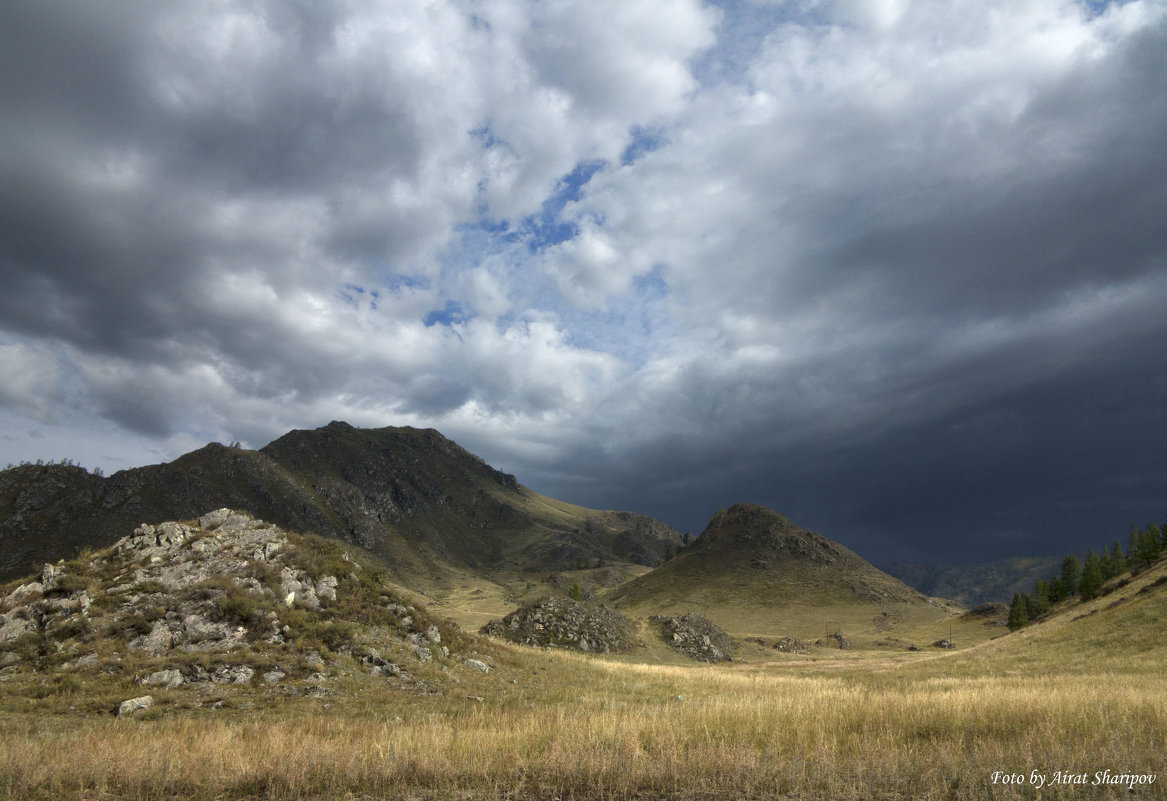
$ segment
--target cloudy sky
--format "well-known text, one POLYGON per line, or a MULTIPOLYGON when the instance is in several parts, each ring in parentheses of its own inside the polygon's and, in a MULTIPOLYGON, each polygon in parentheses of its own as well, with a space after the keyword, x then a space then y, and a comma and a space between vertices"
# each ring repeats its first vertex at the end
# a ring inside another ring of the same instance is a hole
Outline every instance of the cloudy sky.
POLYGON ((170 459, 213 440, 260 447, 286 431, 342 419, 359 426, 431 425, 537 490, 589 506, 640 510, 696 533, 722 504, 762 502, 872 558, 973 559, 1094 547, 1167 515, 1167 1, 1100 2, 1061 0, 635 0, 207 0, 203 2, 7 0, 0 17, 0 462, 68 457, 108 472, 170 459))

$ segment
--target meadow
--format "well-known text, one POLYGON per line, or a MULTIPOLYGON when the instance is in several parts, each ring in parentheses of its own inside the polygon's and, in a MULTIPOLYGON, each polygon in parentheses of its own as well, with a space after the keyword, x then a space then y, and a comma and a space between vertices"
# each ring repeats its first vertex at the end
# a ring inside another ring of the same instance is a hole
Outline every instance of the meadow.
MULTIPOLYGON (((504 694, 482 682, 457 695, 406 697, 387 688, 364 688, 324 699, 267 700, 241 694, 220 710, 172 708, 129 721, 62 710, 56 714, 6 714, 0 726, 0 797, 7 799, 57 798, 128 799, 524 798, 601 799, 640 798, 939 798, 1162 798, 1159 784, 1134 786, 1049 784, 1056 778, 1104 772, 1167 776, 1167 677, 1160 671, 1082 671, 1028 675, 975 671, 956 654, 889 663, 879 657, 720 666, 638 665, 504 647, 505 673, 529 676, 504 694), (1005 775, 1023 777, 1023 782, 1002 784, 1005 775), (1046 779, 1045 787, 1036 787, 1035 771, 1046 779)), ((53 698, 59 708, 71 701, 66 692, 53 698)))
POLYGON ((143 692, 126 678, 137 666, 124 662, 122 674, 25 673, 0 675, 0 799, 114 799, 212 801, 249 798, 300 799, 1012 799, 1163 798, 1167 771, 1167 580, 1163 563, 1111 595, 1069 609, 1018 632, 968 645, 972 624, 957 629, 959 648, 815 650, 806 655, 783 654, 757 645, 744 646, 736 662, 718 665, 688 664, 660 644, 618 658, 537 649, 472 637, 466 643, 494 667, 486 674, 455 661, 418 666, 411 686, 374 679, 354 661, 312 693, 262 684, 152 689, 156 706, 129 719, 109 713, 119 700, 143 692))

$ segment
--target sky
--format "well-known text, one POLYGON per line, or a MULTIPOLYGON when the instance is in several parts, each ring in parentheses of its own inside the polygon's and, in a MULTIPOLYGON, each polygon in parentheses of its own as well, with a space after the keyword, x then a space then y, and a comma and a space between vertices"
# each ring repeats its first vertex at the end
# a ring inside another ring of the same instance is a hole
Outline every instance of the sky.
POLYGON ((592 507, 633 509, 697 534, 717 510, 737 502, 763 503, 873 559, 958 562, 1096 548, 1167 515, 1167 0, 1104 3, 1063 0, 541 0, 208 0, 204 2, 6 0, 0 21, 0 463, 68 458, 107 472, 169 460, 214 440, 257 448, 288 431, 343 420, 360 427, 431 426, 539 492, 592 507))

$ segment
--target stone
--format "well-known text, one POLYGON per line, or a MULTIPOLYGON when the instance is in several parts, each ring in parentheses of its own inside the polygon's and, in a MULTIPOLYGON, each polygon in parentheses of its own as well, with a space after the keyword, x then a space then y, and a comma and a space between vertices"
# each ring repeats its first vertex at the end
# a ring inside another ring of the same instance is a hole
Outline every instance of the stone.
POLYGON ((810 646, 806 643, 796 638, 789 636, 784 636, 772 647, 785 653, 806 654, 809 650, 810 646))
POLYGON ((26 619, 18 614, 26 608, 19 607, 0 618, 0 643, 15 641, 25 634, 37 631, 35 621, 26 619))
POLYGON ((117 708, 117 717, 129 715, 140 710, 148 709, 153 706, 154 700, 152 696, 147 695, 126 700, 120 703, 117 708))
POLYGON ((44 584, 34 581, 19 586, 8 595, 3 601, 3 605, 10 607, 18 606, 29 602, 38 598, 45 592, 44 584))
POLYGON ((324 576, 315 584, 315 595, 321 600, 332 602, 336 600, 336 589, 338 585, 338 579, 334 576, 324 576))
POLYGON ((42 570, 42 574, 40 583, 43 588, 43 592, 49 592, 55 589, 60 578, 63 574, 64 570, 63 566, 49 564, 45 564, 42 570))
POLYGON ((146 686, 159 686, 165 688, 174 688, 183 684, 185 680, 181 672, 176 669, 168 669, 160 671, 154 672, 142 682, 146 686))
POLYGON ((185 644, 194 645, 206 642, 217 642, 228 638, 232 632, 229 624, 222 622, 214 622, 199 614, 189 614, 183 620, 183 628, 185 644))
POLYGON ((196 540, 190 544, 190 551, 200 558, 208 558, 223 548, 221 544, 215 537, 203 537, 196 540))
POLYGON ((732 639, 723 631, 703 616, 693 613, 687 613, 679 617, 651 616, 649 621, 660 627, 661 637, 675 650, 684 655, 702 662, 710 662, 733 661, 729 653, 734 646, 732 639))
POLYGON ((173 521, 169 521, 160 524, 156 527, 155 532, 156 542, 159 547, 174 548, 184 543, 190 534, 190 529, 184 525, 173 521))
POLYGON ((275 684, 280 682, 287 675, 282 671, 277 669, 263 673, 263 680, 269 684, 275 684))
POLYGON ((128 646, 130 650, 140 650, 156 655, 163 654, 173 647, 173 636, 166 622, 162 620, 158 620, 153 623, 150 633, 131 641, 128 646))
POLYGON ((211 676, 211 681, 215 683, 245 684, 250 682, 255 674, 255 670, 249 666, 245 665, 238 665, 234 666, 224 665, 215 669, 211 676))
POLYGON ((231 516, 232 510, 225 508, 221 508, 201 516, 198 521, 201 528, 207 531, 213 530, 221 525, 231 516))

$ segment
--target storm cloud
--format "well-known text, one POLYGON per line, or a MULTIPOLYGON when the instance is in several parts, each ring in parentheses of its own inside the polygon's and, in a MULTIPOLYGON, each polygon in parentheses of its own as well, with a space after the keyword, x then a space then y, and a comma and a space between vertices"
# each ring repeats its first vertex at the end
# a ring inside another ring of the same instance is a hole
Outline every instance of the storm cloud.
POLYGON ((170 458, 213 439, 258 447, 286 431, 342 419, 359 426, 431 425, 539 491, 591 506, 632 508, 696 532, 718 507, 745 500, 767 504, 873 558, 970 559, 1093 548, 1167 512, 1167 5, 1159 0, 914 3, 907 0, 552 2, 218 2, 197 7, 119 0, 88 4, 15 0, 0 11, 0 460, 68 457, 108 471, 170 458))

